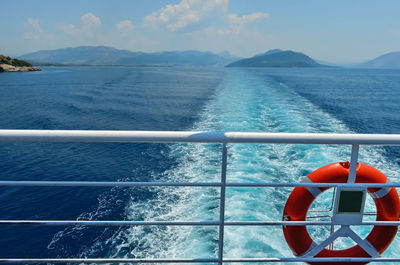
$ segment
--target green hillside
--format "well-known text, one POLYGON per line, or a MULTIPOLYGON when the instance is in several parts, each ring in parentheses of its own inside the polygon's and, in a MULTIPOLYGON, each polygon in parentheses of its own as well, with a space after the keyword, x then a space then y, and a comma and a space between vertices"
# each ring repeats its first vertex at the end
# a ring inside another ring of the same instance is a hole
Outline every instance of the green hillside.
POLYGON ((25 61, 16 59, 6 56, 4 56, 0 54, 0 64, 6 64, 18 67, 31 67, 33 66, 29 63, 25 61))

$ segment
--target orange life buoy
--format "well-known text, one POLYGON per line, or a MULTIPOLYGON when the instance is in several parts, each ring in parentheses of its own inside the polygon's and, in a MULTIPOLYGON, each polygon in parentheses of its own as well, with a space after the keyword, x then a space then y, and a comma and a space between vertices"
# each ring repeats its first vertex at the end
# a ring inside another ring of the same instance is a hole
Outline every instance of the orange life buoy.
MULTIPOLYGON (((296 187, 290 195, 286 203, 283 214, 283 220, 298 221, 305 221, 308 209, 317 196, 329 188, 307 187, 296 187)), ((398 221, 400 216, 400 202, 398 194, 395 188, 385 188, 368 188, 367 191, 373 198, 376 205, 377 213, 376 221, 398 221)), ((343 183, 347 182, 349 171, 349 162, 341 162, 328 165, 318 169, 308 175, 303 182, 324 183, 343 183)), ((315 244, 309 234, 305 226, 283 226, 283 232, 286 240, 293 253, 297 256, 303 255, 315 244)), ((380 226, 376 225, 365 239, 381 254, 386 250, 396 235, 398 228, 397 226, 380 226)), ((380 171, 366 164, 358 163, 356 173, 356 183, 387 183, 387 177, 380 171)), ((368 253, 362 249, 359 245, 341 250, 334 250, 324 249, 314 257, 371 257, 368 253)), ((319 264, 339 264, 337 263, 324 263, 319 264)), ((315 265, 320 263, 311 263, 315 265)))

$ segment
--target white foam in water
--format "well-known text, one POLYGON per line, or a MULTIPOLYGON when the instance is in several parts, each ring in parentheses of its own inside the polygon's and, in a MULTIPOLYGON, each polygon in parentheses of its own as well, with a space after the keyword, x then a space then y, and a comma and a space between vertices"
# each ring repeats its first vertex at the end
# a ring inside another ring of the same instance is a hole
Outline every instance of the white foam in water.
MULTIPOLYGON (((346 133, 351 132, 342 122, 325 113, 289 88, 265 77, 261 78, 242 70, 229 69, 215 96, 205 107, 198 122, 190 130, 252 131, 265 132, 325 132, 346 133)), ((278 145, 232 144, 228 147, 228 182, 299 182, 303 176, 324 165, 335 162, 350 160, 350 146, 296 145, 278 145)), ((111 257, 161 257, 165 258, 178 257, 216 257, 217 249, 218 230, 214 227, 138 227, 125 228, 109 240, 115 245, 111 257), (130 250, 124 250, 128 245, 130 250)), ((218 220, 219 190, 214 188, 157 188, 157 197, 143 202, 132 202, 126 210, 129 219, 160 220, 218 220)), ((282 210, 291 189, 273 188, 227 188, 226 220, 251 221, 281 220, 282 210)), ((292 254, 284 239, 281 227, 225 227, 225 257, 291 257, 292 254)), ((163 178, 169 181, 218 181, 220 172, 221 147, 217 145, 187 144, 175 144, 170 147, 170 155, 179 162, 178 166, 164 173, 163 178)), ((384 159, 382 148, 361 146, 360 161, 375 166, 389 176, 394 183, 399 179, 399 168, 384 159)), ((326 229, 322 232, 315 228, 309 230, 316 241, 321 240, 329 233, 326 229)), ((332 197, 325 195, 317 200, 324 206, 329 207, 332 197)), ((389 256, 400 247, 399 240, 395 241, 384 256, 389 256)), ((348 247, 343 240, 334 245, 339 248, 348 247)), ((356 230, 364 234, 368 233, 368 227, 356 230)), ((373 209, 373 203, 370 199, 367 206, 373 209)))

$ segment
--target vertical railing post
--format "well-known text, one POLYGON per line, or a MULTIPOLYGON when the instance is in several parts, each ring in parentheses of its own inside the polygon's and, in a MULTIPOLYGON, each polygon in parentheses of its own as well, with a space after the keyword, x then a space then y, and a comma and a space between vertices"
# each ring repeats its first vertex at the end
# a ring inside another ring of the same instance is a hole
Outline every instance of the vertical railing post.
POLYGON ((225 204, 226 186, 226 182, 227 160, 227 148, 226 143, 223 143, 222 152, 222 158, 221 175, 221 179, 220 200, 220 211, 219 230, 218 251, 218 264, 221 265, 223 264, 223 256, 224 236, 224 232, 225 210, 225 204))
POLYGON ((350 166, 348 179, 348 183, 355 183, 357 166, 359 149, 359 145, 357 144, 353 144, 352 146, 351 155, 350 166))

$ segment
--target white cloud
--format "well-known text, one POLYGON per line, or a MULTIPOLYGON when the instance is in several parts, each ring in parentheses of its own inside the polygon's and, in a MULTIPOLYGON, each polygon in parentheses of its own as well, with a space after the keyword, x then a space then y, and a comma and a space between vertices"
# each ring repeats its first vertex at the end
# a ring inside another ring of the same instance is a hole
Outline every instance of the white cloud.
POLYGON ((65 25, 66 24, 61 24, 60 26, 62 30, 63 30, 65 34, 71 35, 75 34, 77 29, 76 28, 73 24, 69 24, 65 25))
POLYGON ((82 24, 81 31, 91 37, 95 37, 97 28, 101 25, 101 21, 99 17, 96 16, 91 13, 85 13, 81 18, 82 24))
POLYGON ((28 18, 27 23, 27 25, 29 25, 33 27, 37 32, 42 33, 43 31, 41 27, 40 22, 39 20, 31 19, 33 18, 28 18))
POLYGON ((69 35, 76 37, 93 39, 97 38, 101 35, 100 33, 101 19, 93 14, 91 13, 87 13, 81 16, 81 25, 79 26, 78 27, 72 24, 61 24, 59 25, 64 34, 69 35))
MULTIPOLYGON (((235 35, 239 35, 246 31, 250 30, 248 26, 251 24, 269 17, 269 14, 261 12, 258 12, 247 15, 239 16, 238 15, 234 13, 230 13, 226 15, 227 22, 227 26, 218 28, 214 28, 215 33, 219 35, 219 36, 230 35, 234 34, 235 35)), ((254 31, 252 32, 256 32, 258 31, 254 31)))
POLYGON ((24 25, 26 29, 30 30, 24 34, 25 39, 32 40, 39 40, 43 34, 43 30, 40 24, 40 22, 41 21, 30 18, 28 18, 24 25))
POLYGON ((123 21, 122 21, 117 24, 116 23, 116 28, 120 31, 132 31, 136 28, 135 27, 131 21, 129 20, 125 20, 123 21))
POLYGON ((234 28, 222 28, 208 27, 197 31, 186 33, 186 45, 193 49, 204 50, 208 50, 218 52, 226 50, 235 55, 246 57, 252 56, 257 53, 263 52, 274 47, 279 46, 276 39, 272 36, 256 30, 238 30, 234 28))
POLYGON ((224 50, 229 50, 235 54, 244 56, 266 49, 262 47, 270 47, 268 44, 271 38, 263 34, 265 30, 255 23, 262 21, 270 16, 268 13, 260 11, 248 14, 239 15, 229 11, 229 0, 181 0, 178 4, 172 5, 166 5, 156 12, 150 14, 144 18, 144 25, 151 25, 155 31, 146 31, 149 36, 162 44, 163 49, 193 49, 219 51, 224 50))
POLYGON ((244 15, 240 17, 233 13, 228 14, 227 19, 228 17, 229 24, 234 25, 241 25, 249 23, 252 23, 266 18, 270 15, 269 14, 261 12, 258 12, 247 15, 244 15))
POLYGON ((221 19, 225 21, 225 27, 240 27, 246 24, 249 24, 267 18, 269 14, 262 12, 256 12, 251 14, 240 16, 233 13, 228 13, 229 0, 181 0, 180 3, 173 5, 167 5, 156 12, 154 12, 144 18, 145 24, 151 25, 156 28, 159 26, 163 26, 172 31, 175 31, 196 24, 207 19, 211 18, 213 23, 221 19))
POLYGON ((103 27, 104 21, 91 12, 83 14, 75 25, 66 20, 64 24, 58 23, 58 32, 51 36, 42 29, 40 21, 32 18, 27 19, 25 23, 26 31, 23 36, 34 43, 60 43, 64 46, 91 45, 108 45, 122 48, 147 51, 196 49, 201 50, 211 50, 217 52, 223 50, 228 50, 234 54, 245 56, 264 50, 271 46, 271 37, 265 34, 263 24, 256 24, 270 16, 263 11, 247 14, 236 14, 229 11, 229 0, 182 0, 176 5, 165 5, 156 12, 150 14, 144 18, 144 24, 136 25, 130 20, 119 20, 108 27, 103 27), (154 30, 145 26, 149 25, 154 26, 154 30))
POLYGON ((32 40, 39 40, 39 35, 32 32, 26 32, 24 35, 25 39, 32 40))
POLYGON ((145 23, 149 24, 156 27, 160 25, 164 25, 168 29, 173 31, 181 29, 194 24, 199 23, 203 19, 209 16, 214 10, 218 9, 227 11, 229 0, 182 0, 179 4, 173 5, 167 5, 158 11, 153 13, 149 15, 144 18, 145 23))
POLYGON ((96 16, 91 13, 85 13, 81 18, 81 20, 84 26, 99 25, 101 24, 101 22, 100 18, 96 16))

